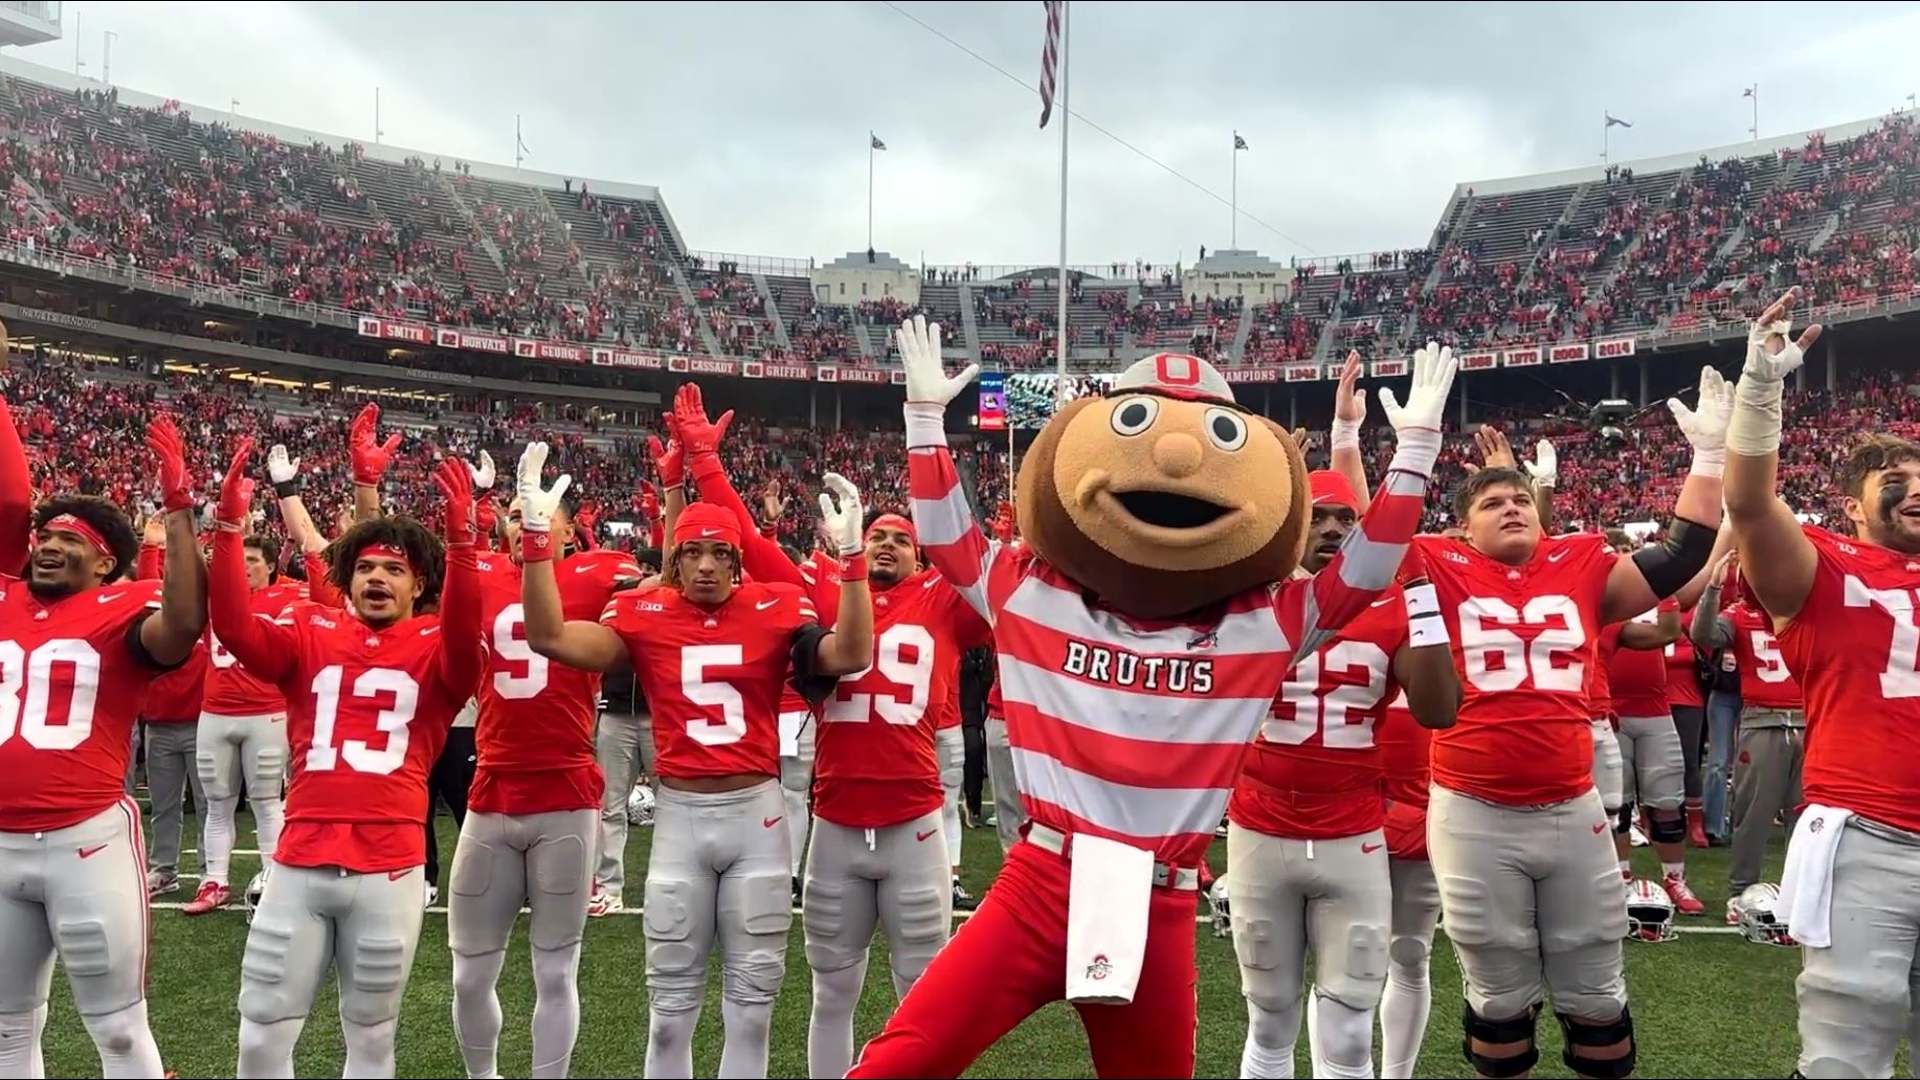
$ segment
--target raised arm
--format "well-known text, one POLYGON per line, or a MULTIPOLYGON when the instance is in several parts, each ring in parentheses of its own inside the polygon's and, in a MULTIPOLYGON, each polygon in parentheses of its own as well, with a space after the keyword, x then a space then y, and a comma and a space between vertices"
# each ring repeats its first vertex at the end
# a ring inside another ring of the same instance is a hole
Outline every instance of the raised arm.
POLYGON ((1645 622, 1636 620, 1621 624, 1619 642, 1621 648, 1644 651, 1660 650, 1680 639, 1680 616, 1677 610, 1657 612, 1653 621, 1645 622))
MULTIPOLYGON (((30 548, 32 505, 32 486, 30 469, 25 449, 6 402, 0 398, 0 573, 20 574, 27 561, 30 548)), ((4 356, 7 341, 4 325, 0 325, 0 357, 4 356)))
MULTIPOLYGON (((163 412, 149 424, 147 441, 155 460, 166 517, 166 557, 160 610, 143 622, 140 632, 141 645, 152 660, 166 667, 185 662, 202 636, 208 622, 208 574, 195 529, 195 507, 186 468, 184 443, 171 417, 163 412)), ((243 512, 238 520, 244 524, 247 515, 243 512)))
POLYGON ((677 391, 674 409, 675 425, 688 472, 692 475, 702 499, 724 509, 734 517, 742 534, 742 568, 756 580, 805 586, 798 569, 777 544, 760 533, 758 521, 730 483, 716 449, 733 417, 731 409, 714 422, 708 421, 699 385, 687 382, 677 391))
POLYGON ((1803 363, 1805 351, 1818 340, 1822 328, 1817 324, 1808 327, 1796 341, 1789 341, 1789 311, 1796 294, 1791 289, 1762 314, 1750 330, 1746 361, 1734 393, 1733 417, 1727 432, 1726 510, 1749 582, 1768 613, 1779 623, 1797 616, 1812 588, 1818 557, 1789 506, 1777 496, 1777 474, 1785 378, 1803 363))
POLYGON ((214 542, 208 584, 207 602, 211 629, 225 650, 249 672, 266 681, 280 685, 292 673, 299 655, 297 629, 254 614, 246 566, 244 527, 251 507, 254 483, 246 474, 253 445, 252 437, 242 437, 224 477, 216 513, 214 542))
POLYGON ((1359 504, 1354 510, 1364 513, 1371 499, 1359 437, 1360 428, 1365 418, 1365 391, 1355 389, 1361 366, 1358 350, 1350 352, 1343 367, 1337 384, 1334 415, 1330 431, 1330 461, 1332 470, 1342 475, 1350 484, 1359 504))
POLYGON ((873 663, 873 633, 872 604, 864 547, 864 517, 858 491, 850 481, 835 473, 826 473, 822 479, 829 492, 819 496, 822 519, 841 559, 838 605, 834 627, 817 642, 813 674, 821 676, 843 676, 862 671, 873 663))
POLYGON ((352 422, 349 435, 351 463, 354 479, 353 505, 356 521, 380 517, 383 509, 379 486, 394 453, 400 445, 403 436, 396 431, 383 442, 376 439, 380 409, 376 403, 368 403, 352 422))
POLYGON ((1458 364, 1450 350, 1432 342, 1414 354, 1412 380, 1406 405, 1399 404, 1391 389, 1381 389, 1378 400, 1396 432, 1397 448, 1379 490, 1355 528, 1348 533, 1335 557, 1312 578, 1301 640, 1293 655, 1303 657, 1323 646, 1338 629, 1361 613, 1392 584, 1419 526, 1426 492, 1441 446, 1440 419, 1448 401, 1458 364))
POLYGON ((1709 572, 1693 613, 1689 636, 1696 648, 1709 651, 1731 647, 1734 643, 1734 633, 1731 620, 1722 613, 1722 591, 1726 571, 1736 558, 1732 551, 1720 557, 1709 572))
POLYGON ((1462 695, 1460 679, 1452 658, 1449 636, 1434 587, 1428 579, 1418 549, 1410 548, 1402 570, 1404 599, 1409 621, 1409 640, 1394 654, 1393 663, 1395 680, 1405 689, 1409 710, 1421 727, 1438 730, 1453 727, 1462 695))
POLYGON ((437 677, 449 697, 459 702, 474 694, 484 667, 480 586, 478 581, 473 476, 468 464, 458 458, 446 457, 435 472, 434 480, 444 500, 444 529, 447 548, 445 577, 440 602, 441 627, 437 649, 437 677))
POLYGON ((629 661, 627 645, 616 631, 597 622, 567 621, 553 565, 557 547, 551 535, 551 519, 572 479, 562 474, 550 489, 542 486, 541 475, 550 449, 545 442, 531 442, 520 458, 517 486, 522 518, 522 599, 527 643, 536 653, 576 669, 602 673, 629 661))
POLYGON ((958 376, 947 377, 941 355, 940 326, 917 316, 897 329, 896 338, 906 376, 907 400, 904 407, 911 513, 928 560, 991 625, 995 619, 986 599, 987 574, 1002 546, 984 534, 975 519, 948 449, 944 424, 946 407, 978 374, 978 365, 969 364, 958 376))
POLYGON ((1692 462, 1661 543, 1637 550, 1629 559, 1616 560, 1608 579, 1601 607, 1602 625, 1626 621, 1657 606, 1659 602, 1680 592, 1708 563, 1717 539, 1724 501, 1722 479, 1726 465, 1727 432, 1733 405, 1733 392, 1715 368, 1707 366, 1700 372, 1698 408, 1690 408, 1676 398, 1667 401, 1679 427, 1693 448, 1692 462))

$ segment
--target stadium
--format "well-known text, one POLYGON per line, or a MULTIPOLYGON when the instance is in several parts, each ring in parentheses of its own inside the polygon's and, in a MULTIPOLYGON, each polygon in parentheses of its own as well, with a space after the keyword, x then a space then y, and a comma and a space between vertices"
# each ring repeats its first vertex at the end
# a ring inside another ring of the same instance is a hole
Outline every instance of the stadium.
MULTIPOLYGON (((786 493, 773 536, 805 551, 820 471, 843 471, 875 509, 907 512, 906 455, 898 414, 905 378, 890 330, 918 313, 945 325, 948 366, 979 363, 983 378, 947 418, 967 493, 982 520, 997 514, 1029 439, 1062 398, 1098 393, 1138 357, 1180 351, 1214 361, 1242 403, 1289 429, 1327 430, 1340 366, 1357 352, 1367 381, 1407 376, 1412 349, 1434 338, 1455 348, 1461 368, 1435 491, 1450 493, 1479 462, 1472 430, 1492 423, 1519 448, 1549 438, 1560 457, 1556 518, 1573 529, 1663 523, 1686 472, 1688 446, 1663 403, 1692 389, 1704 363, 1737 377, 1753 317, 1789 286, 1800 290, 1792 321, 1828 330, 1788 389, 1782 496, 1807 522, 1844 521, 1829 480, 1852 435, 1868 429, 1920 437, 1920 401, 1910 391, 1920 293, 1920 128, 1906 112, 1686 155, 1457 185, 1428 235, 1397 250, 1281 262, 1248 250, 1213 250, 1190 266, 1073 266, 915 265, 874 249, 813 261, 706 252, 680 230, 660 189, 614 179, 584 179, 344 139, 150 96, 0 55, 0 172, 6 191, 0 257, 0 313, 12 345, 0 391, 16 416, 39 489, 104 495, 142 515, 158 510, 146 478, 145 413, 163 404, 181 418, 200 497, 215 502, 233 439, 286 442, 305 462, 315 520, 332 521, 352 487, 346 421, 368 401, 403 440, 381 491, 387 506, 430 505, 435 462, 487 451, 505 470, 531 438, 545 438, 585 496, 582 516, 600 547, 646 548, 648 446, 681 383, 698 382, 711 412, 736 411, 726 468, 742 492, 786 493), (1055 354, 1061 289, 1069 319, 1064 366, 1055 354)), ((1796 950, 1759 947, 1724 924, 1728 852, 1712 847, 1688 855, 1706 916, 1680 920, 1678 941, 1627 948, 1643 1076, 1781 1076, 1794 1068, 1796 950)), ((203 919, 180 917, 181 895, 154 902, 149 1008, 167 1068, 182 1077, 233 1075, 236 996, 247 923, 238 906, 203 919)), ((582 1017, 573 1075, 638 1076, 648 1023, 638 918, 591 921, 579 976, 582 1017)), ((452 1022, 445 907, 427 915, 400 1026, 397 1076, 464 1076, 452 1022)), ((1247 1023, 1232 943, 1201 929, 1197 1076, 1236 1076, 1247 1023)), ((1058 1004, 1039 1012, 978 1062, 968 1076, 1092 1076, 1078 1019, 1058 1004)), ((1442 946, 1419 1077, 1473 1076, 1461 1057, 1458 967, 1442 946)), ((808 991, 797 916, 768 1076, 805 1076, 808 991)), ((527 1070, 532 999, 522 926, 501 981, 503 1071, 527 1070)), ((100 1076, 94 1045, 56 978, 44 1076, 100 1076)), ((325 993, 296 1056, 297 1075, 337 1075, 344 1051, 325 993)), ((962 879, 984 894, 1002 859, 991 828, 967 830, 962 879)), ((881 1029, 895 998, 877 956, 856 1019, 860 1041, 881 1029)), ((721 1052, 719 980, 713 980, 695 1047, 696 1075, 712 1075, 721 1052)), ((1542 1024, 1540 1076, 1567 1076, 1553 1024, 1542 1024)), ((1392 454, 1385 426, 1362 433, 1375 476, 1392 454)), ((628 880, 644 878, 649 830, 632 830, 628 880)), ((259 868, 243 817, 234 880, 259 868)), ((192 893, 196 823, 188 821, 180 875, 192 893)), ((1786 834, 1776 829, 1764 877, 1778 881, 1786 834)), ((1429 530, 1454 524, 1446 497, 1427 505, 1429 530)), ((441 815, 439 850, 453 852, 458 829, 441 815)), ((1325 439, 1310 440, 1309 462, 1325 467, 1325 439)))

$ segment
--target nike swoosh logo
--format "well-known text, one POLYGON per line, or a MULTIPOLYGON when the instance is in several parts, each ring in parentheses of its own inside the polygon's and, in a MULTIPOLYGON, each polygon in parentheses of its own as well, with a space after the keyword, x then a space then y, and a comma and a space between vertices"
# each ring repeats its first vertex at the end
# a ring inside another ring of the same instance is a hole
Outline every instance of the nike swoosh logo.
POLYGON ((1548 557, 1548 562, 1557 562, 1568 553, 1564 551, 1551 553, 1548 557))
POLYGON ((98 604, 105 604, 110 603, 120 598, 120 594, 115 593, 110 595, 102 595, 95 597, 98 604))
POLYGON ((408 870, 390 871, 388 875, 390 881, 396 881, 402 879, 412 871, 408 870))
POLYGON ((1361 847, 1361 854, 1371 854, 1380 850, 1385 845, 1381 844, 1363 844, 1361 847))
POLYGON ((1376 601, 1370 604, 1370 608, 1378 608, 1384 606, 1392 601, 1392 597, 1387 598, 1376 601))
POLYGON ((916 832, 916 837, 917 841, 923 842, 936 834, 938 829, 921 832, 916 832))
POLYGON ((783 816, 776 816, 769 818, 763 818, 763 828, 771 828, 783 820, 783 816))
POLYGON ((87 859, 105 849, 109 844, 103 843, 95 846, 79 848, 78 853, 79 858, 83 859, 87 859))
POLYGON ((758 602, 755 606, 756 610, 764 611, 778 604, 780 602, 776 599, 763 602, 758 602))
POLYGON ((721 530, 703 529, 701 533, 702 538, 709 538, 721 535, 721 530))
POLYGON ((1600 834, 1605 830, 1607 826, 1605 822, 1592 825, 1592 832, 1596 835, 1600 834))

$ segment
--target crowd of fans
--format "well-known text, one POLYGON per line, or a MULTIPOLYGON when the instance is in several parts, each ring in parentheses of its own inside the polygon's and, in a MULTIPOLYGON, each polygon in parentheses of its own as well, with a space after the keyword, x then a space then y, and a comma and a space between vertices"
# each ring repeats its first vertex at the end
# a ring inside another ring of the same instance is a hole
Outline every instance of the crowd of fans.
MULTIPOLYGON (((918 309, 889 299, 821 304, 805 279, 755 274, 681 253, 657 204, 608 196, 570 179, 555 189, 481 178, 464 162, 370 160, 360 143, 295 145, 218 120, 195 121, 174 101, 153 108, 123 104, 115 91, 63 91, 10 77, 0 84, 0 222, 12 244, 128 266, 185 282, 227 286, 358 312, 515 334, 668 351, 861 365, 887 361, 886 327, 917 311, 946 319, 959 337, 963 308, 982 358, 1017 368, 1050 362, 1058 302, 1050 277, 984 280, 977 267, 927 271, 918 309)), ((1797 149, 1645 175, 1614 167, 1589 184, 1457 198, 1430 247, 1338 262, 1321 274, 1304 265, 1288 297, 1252 308, 1185 290, 1179 267, 1116 263, 1070 280, 1070 345, 1078 351, 1176 347, 1231 362, 1270 365, 1321 359, 1348 346, 1385 356, 1433 336, 1469 346, 1530 344, 1745 318, 1758 302, 1796 284, 1819 306, 1915 293, 1920 146, 1912 113, 1899 113, 1868 132, 1834 144, 1817 132, 1797 149), (1238 354, 1231 349, 1244 315, 1248 333, 1238 354)))

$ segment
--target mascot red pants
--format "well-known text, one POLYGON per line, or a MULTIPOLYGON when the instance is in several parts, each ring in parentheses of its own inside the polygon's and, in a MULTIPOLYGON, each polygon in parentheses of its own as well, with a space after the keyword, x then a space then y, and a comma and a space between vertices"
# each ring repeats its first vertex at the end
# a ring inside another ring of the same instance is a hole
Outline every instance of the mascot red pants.
MULTIPOLYGON (((1015 845, 979 909, 958 930, 911 989, 882 1032, 866 1045, 847 1078, 957 1078, 979 1055, 1041 1007, 1064 998, 1070 865, 1067 860, 1024 840, 1015 845)), ((1129 1005, 1078 1005, 1097 1075, 1102 1078, 1191 1078, 1195 1064, 1196 1004, 1195 930, 1197 890, 1159 887, 1152 890, 1147 947, 1136 991, 1129 1005)))

